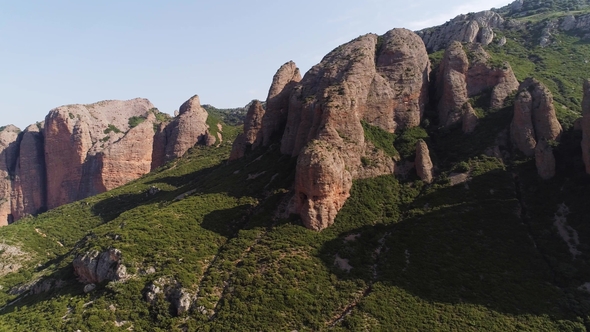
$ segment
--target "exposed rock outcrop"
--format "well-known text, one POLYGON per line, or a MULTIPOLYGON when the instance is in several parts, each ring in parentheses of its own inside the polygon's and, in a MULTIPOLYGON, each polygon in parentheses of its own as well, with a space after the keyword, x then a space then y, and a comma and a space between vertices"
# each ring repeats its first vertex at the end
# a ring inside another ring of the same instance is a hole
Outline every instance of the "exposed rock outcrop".
POLYGON ((19 147, 18 161, 17 161, 13 185, 12 200, 12 214, 15 221, 27 215, 34 215, 46 210, 47 199, 46 194, 46 174, 44 152, 43 123, 28 126, 23 132, 19 147))
POLYGON ((490 101, 489 108, 499 108, 503 107, 505 99, 514 91, 518 89, 519 83, 515 76, 513 71, 508 62, 504 62, 499 66, 490 64, 491 56, 478 44, 470 44, 469 51, 471 60, 466 78, 467 92, 468 97, 472 97, 491 90, 490 101))
POLYGON ((159 167, 168 162, 185 154, 187 151, 198 143, 205 145, 208 141, 212 146, 211 140, 211 136, 208 131, 208 126, 206 122, 208 115, 207 111, 200 105, 199 95, 195 95, 180 106, 179 115, 166 125, 161 124, 158 128, 153 141, 151 170, 159 167))
POLYGON ((352 185, 352 174, 346 170, 346 163, 341 153, 329 142, 315 140, 305 148, 298 159, 296 170, 295 191, 295 209, 300 215, 306 228, 316 230, 322 230, 333 224, 335 217, 349 196, 349 192, 352 185))
POLYGON ((582 116, 583 114, 581 128, 582 126, 582 140, 581 145, 582 149, 583 161, 585 165, 587 175, 590 174, 590 80, 584 80, 583 91, 582 112, 582 116))
POLYGON ((270 145, 272 137, 283 132, 286 123, 289 104, 289 99, 292 91, 296 84, 301 81, 301 75, 299 69, 293 61, 289 61, 280 67, 274 76, 273 81, 269 90, 266 102, 266 112, 264 113, 263 128, 263 145, 266 146, 270 145))
POLYGON ((522 91, 526 90, 530 92, 532 99, 532 114, 533 124, 535 131, 535 136, 537 140, 545 139, 545 140, 549 141, 553 140, 558 141, 563 130, 557 119, 553 103, 553 98, 549 89, 537 80, 532 78, 528 78, 519 86, 519 91, 522 91))
POLYGON ((461 43, 457 42, 453 42, 445 51, 444 57, 439 67, 436 84, 437 90, 439 124, 445 128, 461 121, 463 113, 463 108, 468 99, 467 85, 466 78, 469 62, 466 54, 461 43))
POLYGON ((466 46, 468 50, 459 42, 452 42, 446 50, 438 70, 436 83, 438 104, 439 124, 445 128, 461 122, 465 115, 464 112, 469 110, 466 105, 468 98, 490 91, 490 108, 499 108, 503 107, 505 99, 518 88, 519 84, 509 64, 504 62, 502 66, 495 66, 490 63, 490 55, 478 44, 471 44, 466 46))
POLYGON ((424 29, 416 32, 424 41, 426 46, 429 51, 436 51, 447 48, 454 41, 470 43, 478 42, 484 45, 490 44, 494 38, 493 28, 503 28, 505 19, 499 14, 489 10, 480 12, 460 15, 440 26, 424 29))
POLYGON ((204 140, 208 128, 206 122, 208 115, 205 109, 201 108, 199 97, 195 95, 183 104, 181 106, 179 110, 179 116, 174 119, 166 128, 167 134, 167 140, 165 157, 167 161, 180 157, 201 140, 204 140))
POLYGON ((478 118, 475 112, 470 103, 465 103, 463 107, 462 129, 463 133, 468 134, 472 133, 475 129, 477 125, 478 119, 478 118))
POLYGON ((17 140, 20 132, 20 129, 12 125, 10 125, 3 128, 0 132, 0 226, 4 226, 14 221, 11 206, 12 180, 14 176, 14 169, 18 152, 18 144, 17 140))
POLYGON ((101 192, 113 189, 138 178, 147 173, 151 170, 153 140, 154 134, 153 127, 156 120, 155 116, 150 113, 144 121, 135 127, 130 129, 122 138, 101 152, 97 154, 98 164, 101 166, 100 171, 95 174, 95 178, 96 186, 101 192))
POLYGON ((105 101, 89 105, 71 105, 59 107, 51 111, 47 116, 45 121, 44 140, 45 161, 47 170, 47 207, 52 208, 99 193, 103 189, 97 186, 94 175, 100 172, 101 165, 96 156, 125 135, 129 128, 128 122, 131 117, 145 117, 153 106, 147 99, 138 99, 126 101, 105 101))
POLYGON ((194 297, 188 290, 183 288, 176 280, 171 278, 161 277, 151 283, 146 287, 145 296, 146 301, 153 304, 156 300, 158 296, 162 296, 173 305, 176 310, 176 314, 180 315, 188 311, 194 302, 194 297))
POLYGON ((112 248, 106 251, 100 252, 94 250, 78 256, 73 261, 73 265, 74 271, 80 282, 87 284, 95 284, 107 281, 121 280, 127 278, 126 267, 122 264, 121 259, 122 254, 120 250, 112 248))
POLYGON ((511 123, 511 136, 513 144, 523 153, 528 156, 532 156, 534 153, 534 149, 537 143, 532 120, 532 96, 528 91, 524 90, 517 95, 514 104, 514 112, 513 119, 511 123))
POLYGON ((416 149, 415 166, 417 174, 423 181, 427 183, 431 183, 433 179, 433 165, 430 156, 428 146, 424 140, 419 140, 416 145, 416 149))
POLYGON ((543 179, 547 179, 553 176, 555 172, 555 161, 552 150, 550 146, 550 142, 555 141, 559 141, 562 131, 562 127, 557 120, 553 103, 553 99, 551 93, 545 86, 535 79, 528 78, 520 85, 518 93, 515 100, 514 110, 514 114, 510 129, 513 144, 522 152, 528 156, 535 156, 538 173, 543 179))
POLYGON ((250 104, 244 123, 244 132, 240 134, 233 145, 229 160, 234 160, 242 157, 247 149, 254 149, 262 143, 263 135, 262 127, 263 121, 263 116, 265 115, 265 111, 261 104, 257 99, 250 104))

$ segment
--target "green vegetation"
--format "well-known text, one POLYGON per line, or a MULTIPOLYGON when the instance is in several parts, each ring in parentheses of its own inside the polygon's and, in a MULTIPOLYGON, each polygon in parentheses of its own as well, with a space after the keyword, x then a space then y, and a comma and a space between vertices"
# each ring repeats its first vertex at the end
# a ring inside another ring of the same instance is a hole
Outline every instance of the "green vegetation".
MULTIPOLYGON (((223 142, 217 147, 194 147, 184 156, 120 188, 19 221, 9 227, 0 228, 1 243, 17 246, 27 254, 21 270, 0 277, 0 331, 60 330, 80 331, 293 331, 331 330, 341 331, 584 331, 590 328, 590 294, 579 287, 590 281, 590 223, 590 182, 581 159, 580 134, 570 128, 580 111, 581 85, 579 74, 584 65, 563 62, 583 59, 590 49, 576 36, 559 36, 561 44, 543 49, 519 45, 513 40, 524 36, 506 34, 509 42, 504 47, 488 46, 495 65, 509 61, 519 79, 534 75, 553 91, 559 119, 566 128, 559 143, 551 142, 557 161, 557 177, 546 182, 538 179, 534 160, 514 152, 506 135, 513 113, 510 99, 503 109, 488 109, 489 92, 469 100, 479 117, 475 132, 465 136, 460 128, 439 129, 428 124, 391 133, 362 121, 365 139, 391 157, 412 160, 417 140, 427 140, 436 169, 435 183, 426 184, 411 175, 403 179, 388 175, 354 181, 350 196, 331 227, 319 233, 305 229, 297 216, 287 216, 297 159, 280 154, 278 145, 252 151, 239 161, 226 161, 244 115, 244 109, 222 110, 206 105, 210 133, 216 137, 221 123, 223 142), (75 280, 72 258, 93 249, 104 250, 110 248, 121 249, 123 262, 132 277, 122 282, 102 283, 92 292, 84 293, 82 284, 75 280), (190 311, 179 316, 162 294, 151 304, 144 298, 149 286, 157 280, 172 280, 195 298, 190 311), (35 280, 62 284, 44 293, 33 294, 32 288, 16 291, 35 280), (571 240, 562 238, 557 227, 564 227, 571 240), (459 182, 453 173, 469 176, 459 182), (149 194, 153 186, 160 192, 149 194)), ((371 166, 373 159, 361 158, 363 166, 371 166)), ((110 124, 104 134, 119 130, 110 124)), ((0 264, 8 257, 0 249, 0 264)), ((430 56, 440 60, 442 51, 430 56)))
POLYGON ((376 126, 374 126, 364 121, 361 121, 363 127, 365 139, 371 142, 375 147, 384 151, 388 155, 392 157, 398 156, 398 152, 396 150, 394 146, 395 139, 395 135, 388 132, 376 126))
POLYGON ((128 124, 130 128, 134 128, 135 127, 141 123, 145 121, 146 118, 145 117, 137 116, 133 116, 128 119, 128 124))
POLYGON ((107 128, 107 129, 104 130, 104 134, 109 134, 110 132, 119 133, 123 132, 114 125, 113 124, 109 124, 107 128))
MULTIPOLYGON (((247 107, 240 108, 222 109, 218 109, 211 105, 206 104, 201 106, 212 116, 214 116, 225 123, 231 126, 237 126, 243 124, 243 122, 247 113, 247 107)), ((265 107, 265 103, 263 103, 263 107, 265 107)))

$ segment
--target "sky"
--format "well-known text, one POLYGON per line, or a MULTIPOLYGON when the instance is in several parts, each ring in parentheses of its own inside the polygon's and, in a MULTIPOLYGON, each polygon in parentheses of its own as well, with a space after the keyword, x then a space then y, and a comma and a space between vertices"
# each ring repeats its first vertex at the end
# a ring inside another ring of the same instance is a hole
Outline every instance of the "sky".
POLYGON ((293 60, 303 73, 321 60, 323 56, 339 45, 370 32, 382 34, 393 28, 420 29, 441 24, 460 14, 505 6, 510 0, 469 1, 465 0, 416 0, 410 1, 388 0, 302 0, 296 1, 270 0, 162 1, 139 0, 66 1, 61 0, 0 0, 0 125, 14 124, 22 129, 43 119, 52 108, 68 104, 86 104, 112 99, 148 98, 160 111, 171 113, 190 97, 198 93, 202 104, 210 104, 220 108, 242 107, 253 99, 265 100, 274 72, 285 62, 293 60))

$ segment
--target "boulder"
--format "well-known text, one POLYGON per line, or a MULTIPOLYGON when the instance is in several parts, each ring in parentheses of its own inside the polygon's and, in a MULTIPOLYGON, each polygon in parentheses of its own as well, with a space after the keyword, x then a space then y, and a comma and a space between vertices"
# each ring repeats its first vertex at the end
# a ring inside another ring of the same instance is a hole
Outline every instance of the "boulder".
POLYGON ((78 278, 79 281, 86 284, 96 284, 107 281, 121 280, 127 278, 126 267, 121 262, 121 251, 117 249, 111 248, 111 249, 101 252, 94 250, 78 256, 73 260, 73 264, 74 272, 78 278))

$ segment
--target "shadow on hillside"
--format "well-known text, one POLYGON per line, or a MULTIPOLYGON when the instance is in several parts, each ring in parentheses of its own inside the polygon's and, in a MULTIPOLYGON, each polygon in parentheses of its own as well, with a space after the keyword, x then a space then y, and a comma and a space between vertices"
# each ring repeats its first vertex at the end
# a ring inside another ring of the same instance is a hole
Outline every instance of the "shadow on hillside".
POLYGON ((571 319, 586 312, 580 305, 574 308, 579 299, 570 298, 554 284, 555 274, 530 236, 529 229, 519 217, 519 206, 516 194, 511 184, 510 173, 493 171, 472 179, 466 187, 462 184, 428 193, 404 208, 407 216, 395 224, 358 227, 341 233, 339 237, 325 243, 320 251, 320 256, 328 268, 341 279, 361 279, 368 283, 378 282, 391 287, 398 287, 425 301, 456 305, 467 303, 484 306, 491 310, 514 315, 549 315, 558 319, 571 319), (349 273, 337 266, 339 259, 346 259, 353 268, 349 273))
POLYGON ((231 162, 223 162, 217 165, 179 176, 169 176, 152 180, 144 183, 156 187, 163 185, 177 187, 171 191, 160 191, 154 194, 150 194, 149 189, 139 193, 126 193, 105 199, 95 204, 92 209, 93 213, 99 216, 106 222, 112 221, 124 212, 143 205, 154 204, 171 204, 193 194, 203 194, 224 193, 230 196, 238 198, 246 196, 255 197, 264 196, 266 192, 279 188, 288 187, 293 181, 295 164, 295 160, 289 156, 281 155, 276 148, 269 152, 257 151, 239 160, 231 162))
POLYGON ((106 222, 112 221, 124 212, 135 208, 144 205, 174 201, 179 196, 191 190, 198 189, 198 179, 207 176, 218 167, 214 166, 191 173, 176 177, 167 177, 147 182, 157 188, 157 184, 165 184, 177 187, 177 189, 172 191, 161 191, 154 193, 150 193, 149 189, 138 193, 130 194, 126 193, 101 200, 92 207, 92 211, 95 215, 99 216, 106 222))

